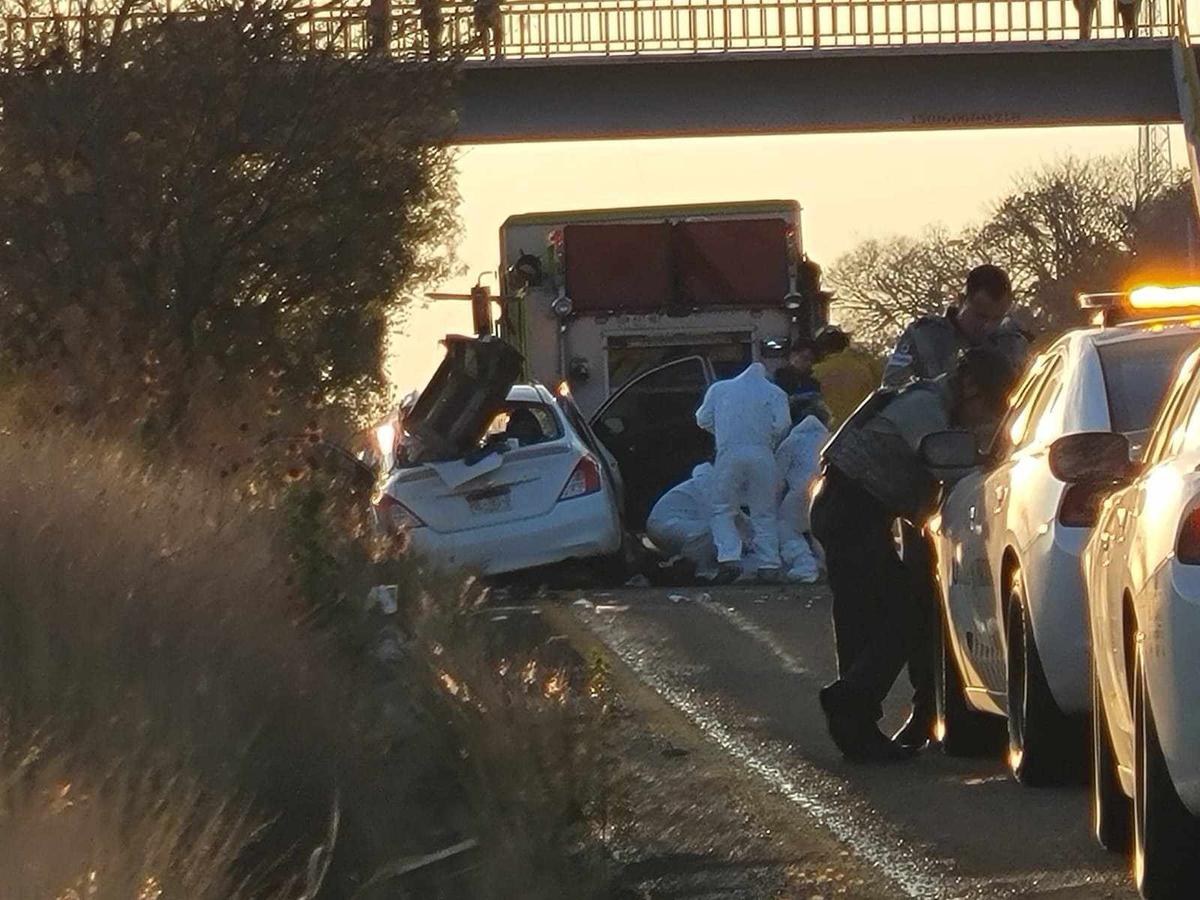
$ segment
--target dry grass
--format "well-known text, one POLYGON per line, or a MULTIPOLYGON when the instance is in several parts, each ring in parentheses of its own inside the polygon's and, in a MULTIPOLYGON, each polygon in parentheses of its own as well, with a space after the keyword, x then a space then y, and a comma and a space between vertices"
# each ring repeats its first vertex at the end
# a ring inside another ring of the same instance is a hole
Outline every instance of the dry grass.
POLYGON ((88 776, 66 756, 47 757, 43 748, 27 747, 20 755, 10 755, 0 774, 0 870, 4 878, 4 896, 13 900, 84 900, 156 900, 171 897, 217 900, 294 898, 302 889, 299 883, 266 890, 252 876, 238 876, 239 858, 254 838, 254 826, 245 810, 210 797, 197 783, 171 770, 154 767, 138 772, 127 765, 105 777, 88 776))
POLYGON ((434 581, 404 561, 376 564, 351 535, 323 533, 298 544, 297 529, 315 528, 337 503, 320 499, 329 484, 303 480, 276 506, 262 490, 252 502, 228 480, 162 464, 63 432, 0 432, 0 711, 7 751, 0 756, 0 876, 19 872, 32 897, 66 897, 79 878, 104 878, 104 897, 150 899, 149 879, 174 885, 162 897, 272 897, 301 878, 337 816, 336 845, 321 897, 584 898, 601 895, 605 878, 587 822, 593 799, 588 736, 594 720, 577 678, 569 685, 536 647, 506 650, 488 645, 488 618, 472 614, 482 595, 453 581, 434 581), (371 618, 356 603, 362 584, 385 577, 400 584, 401 608, 396 616, 371 618), (478 849, 456 861, 397 879, 386 874, 396 861, 432 853, 466 839, 478 840, 478 849), (386 629, 397 635, 398 654, 384 660, 369 653, 386 629))

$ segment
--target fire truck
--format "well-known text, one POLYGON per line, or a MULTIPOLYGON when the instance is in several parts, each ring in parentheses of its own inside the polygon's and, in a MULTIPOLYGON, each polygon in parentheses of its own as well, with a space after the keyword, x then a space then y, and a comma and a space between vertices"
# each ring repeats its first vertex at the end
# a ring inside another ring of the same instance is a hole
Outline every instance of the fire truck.
POLYGON ((664 365, 689 358, 703 360, 709 379, 734 376, 752 361, 763 361, 771 370, 786 358, 788 345, 800 335, 811 334, 827 321, 828 297, 819 290, 819 270, 802 254, 800 206, 795 201, 770 201, 521 214, 510 217, 500 229, 502 313, 498 333, 520 351, 526 362, 525 377, 553 386, 568 385, 581 412, 590 417, 628 383, 664 365))

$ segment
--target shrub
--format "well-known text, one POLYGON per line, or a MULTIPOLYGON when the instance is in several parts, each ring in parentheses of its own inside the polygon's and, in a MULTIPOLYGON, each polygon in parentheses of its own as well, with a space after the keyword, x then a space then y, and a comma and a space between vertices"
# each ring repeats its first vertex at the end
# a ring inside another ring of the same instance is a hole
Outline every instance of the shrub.
MULTIPOLYGON (((426 872, 396 878, 395 863, 475 840, 444 896, 471 898, 592 896, 605 877, 589 835, 589 703, 539 660, 537 646, 492 647, 488 618, 474 614, 484 596, 477 585, 434 579, 405 561, 377 560, 364 543, 328 528, 337 484, 314 471, 291 484, 292 499, 276 502, 265 485, 254 491, 189 470, 143 463, 139 456, 65 432, 9 432, 0 440, 0 710, 8 737, 7 771, 19 771, 22 802, 8 801, 9 839, 38 818, 47 784, 70 783, 88 800, 71 817, 44 819, 46 832, 79 835, 85 850, 65 858, 53 877, 68 878, 108 840, 125 840, 130 853, 112 863, 132 873, 189 871, 191 854, 223 837, 204 878, 222 886, 251 878, 255 898, 281 890, 316 863, 331 862, 322 897, 350 897, 374 879, 376 896, 388 897, 426 872), (386 576, 400 586, 396 613, 364 612, 358 586, 386 576), (28 747, 46 748, 43 762, 24 768, 12 762, 28 747), (304 555, 322 562, 304 576, 304 555)), ((427 877, 447 877, 436 865, 427 877)))

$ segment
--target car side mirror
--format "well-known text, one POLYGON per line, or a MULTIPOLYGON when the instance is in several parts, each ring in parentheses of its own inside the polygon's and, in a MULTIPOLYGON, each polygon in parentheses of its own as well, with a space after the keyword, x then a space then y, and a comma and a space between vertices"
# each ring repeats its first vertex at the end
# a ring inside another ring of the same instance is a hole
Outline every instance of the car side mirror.
POLYGON ((1111 432, 1081 432, 1064 436, 1054 441, 1049 450, 1049 464, 1052 474, 1060 480, 1069 484, 1084 482, 1116 482, 1128 479, 1137 468, 1131 460, 1130 444, 1125 435, 1111 432))
POLYGON ((972 431, 955 429, 936 432, 926 435, 921 441, 919 455, 928 468, 936 470, 959 469, 971 469, 979 463, 979 450, 976 436, 972 431))

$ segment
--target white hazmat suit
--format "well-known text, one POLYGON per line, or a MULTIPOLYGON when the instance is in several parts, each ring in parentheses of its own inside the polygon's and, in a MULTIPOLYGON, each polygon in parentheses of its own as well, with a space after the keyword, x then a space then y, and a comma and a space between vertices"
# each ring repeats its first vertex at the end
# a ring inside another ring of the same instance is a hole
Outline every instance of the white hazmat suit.
POLYGON ((783 483, 784 495, 779 508, 779 527, 781 556, 790 580, 806 583, 813 583, 819 577, 819 563, 806 537, 810 529, 809 519, 811 486, 819 471, 821 449, 829 438, 830 432, 820 420, 810 414, 794 427, 776 451, 775 458, 783 483))
POLYGON ((780 483, 774 452, 791 425, 787 395, 769 380, 762 363, 754 363, 735 378, 717 382, 710 386, 696 415, 697 425, 715 435, 716 449, 714 480, 712 529, 719 564, 740 563, 744 545, 736 525, 737 514, 743 506, 748 507, 758 563, 763 570, 781 568, 777 517, 780 483))
POLYGON ((671 489, 656 502, 646 522, 646 533, 658 548, 669 556, 682 556, 693 564, 699 578, 710 578, 716 574, 716 552, 711 530, 713 479, 713 464, 703 463, 693 469, 691 478, 671 489))

